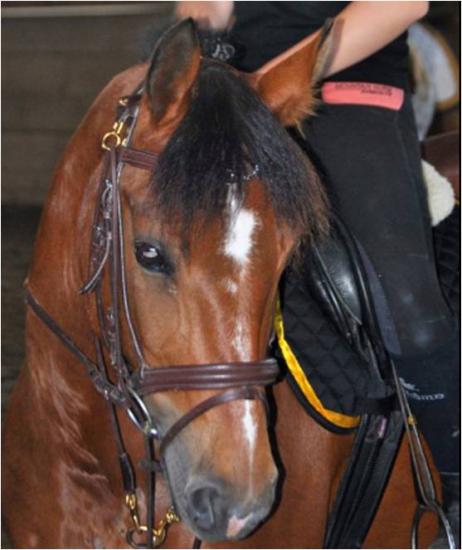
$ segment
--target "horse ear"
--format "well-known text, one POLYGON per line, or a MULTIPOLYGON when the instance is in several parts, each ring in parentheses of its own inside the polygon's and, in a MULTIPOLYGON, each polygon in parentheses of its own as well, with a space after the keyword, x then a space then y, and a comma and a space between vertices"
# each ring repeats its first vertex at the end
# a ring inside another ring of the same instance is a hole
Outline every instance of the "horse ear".
POLYGON ((272 60, 250 75, 250 82, 263 101, 278 118, 284 126, 298 126, 305 117, 313 113, 315 102, 314 94, 316 85, 323 77, 329 65, 333 51, 334 43, 334 20, 330 18, 319 32, 308 37, 287 51, 272 60))
POLYGON ((180 22, 166 32, 159 41, 154 52, 147 76, 147 91, 154 120, 157 125, 164 126, 174 123, 184 115, 189 104, 192 87, 199 70, 201 53, 194 21, 190 18, 180 22))

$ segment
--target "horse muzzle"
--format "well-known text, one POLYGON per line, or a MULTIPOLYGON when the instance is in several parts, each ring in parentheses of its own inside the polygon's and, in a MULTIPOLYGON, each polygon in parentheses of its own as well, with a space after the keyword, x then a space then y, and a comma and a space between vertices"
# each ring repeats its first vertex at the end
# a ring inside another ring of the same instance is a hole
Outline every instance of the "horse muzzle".
POLYGON ((260 495, 252 498, 241 496, 235 488, 219 479, 208 477, 195 477, 190 480, 184 490, 184 497, 186 517, 184 518, 194 532, 202 539, 210 542, 245 538, 264 520, 269 513, 274 503, 277 474, 272 477, 260 495))

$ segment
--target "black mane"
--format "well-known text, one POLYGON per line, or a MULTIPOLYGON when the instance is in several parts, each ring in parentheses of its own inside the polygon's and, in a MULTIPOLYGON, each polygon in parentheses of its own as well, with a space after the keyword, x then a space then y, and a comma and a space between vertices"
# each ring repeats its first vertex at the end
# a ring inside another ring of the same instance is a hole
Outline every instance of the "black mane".
POLYGON ((200 73, 194 86, 193 97, 189 110, 172 136, 160 157, 154 180, 156 203, 166 221, 178 220, 186 231, 199 214, 202 220, 209 220, 221 214, 226 203, 229 190, 227 183, 233 183, 239 200, 243 200, 248 176, 256 166, 259 177, 266 185, 267 194, 278 217, 310 234, 323 227, 325 220, 323 212, 323 194, 316 175, 302 152, 252 89, 229 66, 210 60, 203 60, 200 73))

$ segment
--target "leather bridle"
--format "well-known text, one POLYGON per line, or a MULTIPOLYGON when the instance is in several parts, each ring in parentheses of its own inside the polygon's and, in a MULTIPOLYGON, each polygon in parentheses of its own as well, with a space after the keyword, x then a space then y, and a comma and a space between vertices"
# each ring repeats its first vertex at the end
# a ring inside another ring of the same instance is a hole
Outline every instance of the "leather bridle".
MULTIPOLYGON (((86 368, 95 388, 108 402, 117 445, 127 506, 133 521, 133 528, 127 532, 127 542, 134 548, 156 548, 164 541, 168 524, 180 520, 171 508, 155 529, 155 473, 165 473, 165 453, 168 446, 177 435, 196 418, 213 408, 237 400, 259 400, 267 405, 264 387, 275 382, 279 371, 274 358, 260 361, 150 367, 145 360, 139 336, 131 315, 125 269, 124 233, 122 219, 120 189, 123 167, 127 164, 143 170, 154 171, 158 155, 148 151, 133 149, 129 145, 139 112, 139 104, 143 90, 141 86, 135 93, 119 100, 117 118, 112 130, 103 137, 104 160, 93 224, 89 279, 79 292, 83 294, 93 293, 96 299, 99 333, 94 335, 96 361, 88 357, 46 311, 27 287, 25 291, 26 302, 41 320, 79 360, 86 368), (214 390, 219 392, 198 404, 173 424, 165 433, 161 434, 143 398, 156 392, 214 390), (146 455, 142 465, 148 470, 147 483, 147 515, 145 525, 140 522, 136 493, 136 478, 131 459, 126 450, 115 407, 122 407, 144 436, 146 455), (122 348, 122 321, 128 329, 135 365, 129 364, 122 348), (103 280, 106 274, 109 282, 110 306, 105 305, 103 297, 103 280), (155 459, 154 440, 160 443, 160 460, 155 459), (111 381, 108 364, 116 379, 111 381), (145 536, 145 543, 136 541, 145 536)), ((197 538, 193 546, 197 547, 201 543, 197 538)))

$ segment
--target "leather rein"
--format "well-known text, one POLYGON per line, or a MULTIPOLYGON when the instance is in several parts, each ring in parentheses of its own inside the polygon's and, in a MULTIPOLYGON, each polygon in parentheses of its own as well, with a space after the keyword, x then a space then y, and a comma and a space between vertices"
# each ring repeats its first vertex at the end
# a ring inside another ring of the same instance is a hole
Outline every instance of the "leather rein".
MULTIPOLYGON (((149 151, 133 149, 129 146, 138 115, 143 88, 139 87, 134 94, 121 98, 118 103, 117 117, 112 130, 104 135, 101 146, 105 150, 92 231, 89 279, 80 290, 81 294, 94 293, 98 318, 99 334, 94 334, 95 360, 86 355, 52 317, 26 287, 25 292, 26 303, 38 317, 61 342, 85 367, 96 390, 108 403, 118 451, 126 503, 133 523, 126 536, 127 542, 134 548, 157 548, 164 542, 169 524, 180 521, 172 506, 163 518, 155 527, 155 491, 156 473, 165 473, 165 451, 174 438, 195 419, 212 408, 237 400, 260 400, 267 406, 264 387, 275 382, 279 372, 276 361, 272 358, 260 361, 150 367, 145 360, 139 336, 131 316, 125 268, 124 231, 122 220, 120 188, 123 169, 125 163, 143 170, 154 171, 157 163, 157 155, 149 151), (164 433, 160 433, 143 397, 159 392, 217 390, 216 394, 201 402, 181 417, 164 433), (125 446, 115 407, 121 407, 144 436, 145 456, 142 464, 148 472, 146 484, 147 508, 145 524, 141 523, 136 492, 137 486, 134 466, 125 446), (128 362, 123 352, 121 334, 123 320, 128 329, 132 351, 135 358, 135 368, 128 362), (103 299, 103 280, 106 274, 109 280, 110 304, 105 306, 103 299), (159 460, 155 456, 154 440, 159 442, 159 460), (110 379, 108 364, 115 375, 116 381, 110 379)), ((200 540, 196 538, 192 547, 200 547, 200 540)))

